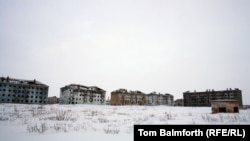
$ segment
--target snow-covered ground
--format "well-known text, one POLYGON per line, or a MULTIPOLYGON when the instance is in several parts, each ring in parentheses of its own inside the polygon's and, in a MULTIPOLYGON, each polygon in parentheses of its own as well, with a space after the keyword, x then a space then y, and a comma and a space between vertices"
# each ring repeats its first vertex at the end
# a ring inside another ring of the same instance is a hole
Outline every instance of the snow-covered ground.
POLYGON ((53 141, 57 140, 64 141, 100 141, 98 140, 106 141, 110 140, 129 141, 133 141, 133 128, 134 124, 161 124, 165 125, 170 124, 183 124, 187 125, 202 124, 245 124, 250 125, 250 109, 242 109, 237 113, 227 113, 211 114, 211 107, 184 107, 162 106, 136 106, 132 105, 128 106, 94 105, 44 105, 12 104, 0 104, 0 139, 4 141, 53 141))

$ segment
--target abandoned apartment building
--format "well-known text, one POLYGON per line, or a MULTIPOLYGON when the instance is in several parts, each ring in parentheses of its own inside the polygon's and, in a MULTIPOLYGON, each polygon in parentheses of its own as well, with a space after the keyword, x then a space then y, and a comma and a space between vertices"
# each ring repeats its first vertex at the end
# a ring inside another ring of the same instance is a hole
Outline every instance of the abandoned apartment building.
POLYGON ((145 92, 137 91, 129 91, 125 89, 119 89, 111 92, 111 96, 110 105, 173 105, 173 95, 169 94, 163 94, 154 92, 147 94, 143 93, 145 92))
POLYGON ((209 89, 205 91, 196 92, 198 91, 190 92, 188 91, 183 93, 183 102, 184 106, 211 106, 211 101, 216 100, 236 100, 239 102, 239 106, 242 107, 242 94, 241 90, 237 88, 233 89, 229 88, 231 89, 221 90, 216 91, 212 89, 212 90, 209 89))
POLYGON ((0 77, 0 103, 15 103, 34 104, 47 104, 49 86, 38 81, 34 79, 35 80, 28 80, 12 78, 8 77, 0 77))
POLYGON ((105 104, 105 99, 106 91, 98 87, 94 86, 86 86, 78 84, 70 84, 60 88, 60 96, 59 103, 62 104, 101 104, 101 105, 105 104))

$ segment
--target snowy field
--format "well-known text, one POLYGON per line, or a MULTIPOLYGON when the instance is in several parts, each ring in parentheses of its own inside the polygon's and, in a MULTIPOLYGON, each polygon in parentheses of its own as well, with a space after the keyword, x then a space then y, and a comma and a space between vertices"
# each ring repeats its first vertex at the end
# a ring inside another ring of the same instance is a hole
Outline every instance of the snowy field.
POLYGON ((0 104, 0 139, 3 141, 53 141, 57 140, 64 141, 108 141, 112 140, 127 141, 133 141, 133 125, 136 124, 186 124, 245 124, 250 125, 250 109, 241 109, 239 113, 227 113, 211 114, 211 107, 183 107, 161 106, 121 106, 99 105, 43 105, 9 104, 0 104))

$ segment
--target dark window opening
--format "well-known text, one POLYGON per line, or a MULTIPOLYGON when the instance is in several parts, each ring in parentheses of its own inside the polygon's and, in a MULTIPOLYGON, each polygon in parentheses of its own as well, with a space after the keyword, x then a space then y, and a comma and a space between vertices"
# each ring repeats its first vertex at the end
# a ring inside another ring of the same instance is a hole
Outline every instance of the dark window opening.
POLYGON ((234 107, 234 112, 236 113, 240 112, 239 111, 238 107, 234 107))
POLYGON ((219 112, 226 112, 226 108, 224 107, 220 107, 219 110, 219 112))

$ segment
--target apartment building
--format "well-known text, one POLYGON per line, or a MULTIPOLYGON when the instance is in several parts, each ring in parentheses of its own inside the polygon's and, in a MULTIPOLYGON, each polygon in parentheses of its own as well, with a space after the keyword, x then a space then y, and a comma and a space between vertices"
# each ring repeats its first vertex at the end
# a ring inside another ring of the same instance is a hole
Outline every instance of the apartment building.
POLYGON ((110 105, 173 105, 173 95, 169 94, 158 94, 155 92, 153 92, 149 94, 139 91, 129 91, 125 89, 119 89, 111 92, 111 96, 110 105))
POLYGON ((164 94, 153 92, 152 92, 146 95, 146 104, 149 105, 167 105, 172 106, 173 104, 174 99, 173 95, 166 93, 168 94, 164 94))
POLYGON ((47 104, 49 86, 38 81, 36 79, 32 80, 19 79, 7 77, 0 77, 0 103, 15 103, 34 104, 47 104))
POLYGON ((146 101, 145 102, 146 98, 145 100, 145 94, 143 92, 139 91, 129 91, 125 89, 119 89, 111 92, 111 96, 110 105, 144 105, 146 101))
POLYGON ((60 94, 59 103, 62 104, 105 104, 105 101, 106 91, 98 87, 94 86, 86 86, 78 84, 70 84, 60 88, 60 94))
POLYGON ((211 101, 216 100, 226 100, 224 99, 233 100, 238 100, 239 102, 239 104, 242 108, 242 92, 241 90, 237 88, 233 89, 229 88, 231 89, 222 90, 218 90, 216 91, 212 89, 212 90, 209 89, 205 91, 196 92, 198 91, 190 92, 188 91, 183 93, 183 102, 184 106, 211 106, 211 101))

